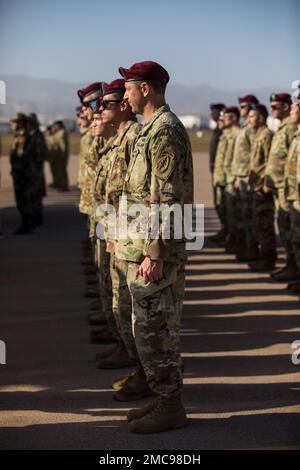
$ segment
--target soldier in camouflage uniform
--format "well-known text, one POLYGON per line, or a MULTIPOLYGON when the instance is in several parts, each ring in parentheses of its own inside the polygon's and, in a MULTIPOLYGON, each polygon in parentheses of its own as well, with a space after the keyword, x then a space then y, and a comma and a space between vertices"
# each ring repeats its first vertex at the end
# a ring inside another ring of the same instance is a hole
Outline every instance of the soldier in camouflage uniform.
MULTIPOLYGON (((91 117, 90 119, 88 108, 83 105, 77 108, 77 123, 81 135, 80 142, 80 150, 78 170, 77 185, 82 192, 84 176, 86 169, 86 162, 89 150, 92 145, 94 137, 91 130, 91 117)), ((97 270, 95 262, 95 253, 93 246, 89 237, 83 237, 81 241, 81 247, 83 256, 82 263, 86 263, 86 268, 85 266, 87 284, 93 289, 98 283, 98 278, 96 272, 97 270)), ((90 307, 90 311, 88 314, 88 321, 92 324, 99 324, 99 315, 97 318, 97 311, 102 315, 102 311, 100 303, 98 303, 98 307, 92 304, 90 307)), ((89 220, 87 215, 87 225, 89 228, 89 220)), ((90 291, 86 291, 86 295, 91 295, 90 291)))
MULTIPOLYGON (((92 130, 95 137, 102 144, 94 148, 95 152, 93 161, 88 164, 90 171, 91 197, 90 235, 96 251, 96 260, 98 271, 98 290, 100 297, 100 301, 105 321, 105 323, 101 329, 95 332, 98 343, 118 342, 120 338, 113 313, 112 308, 112 288, 110 272, 110 261, 108 253, 106 251, 106 241, 97 239, 96 229, 98 220, 96 210, 99 203, 98 199, 100 191, 99 185, 103 184, 102 176, 104 178, 107 154, 110 148, 110 144, 116 131, 110 126, 105 126, 102 122, 99 110, 100 100, 96 105, 98 109, 94 112, 92 123, 92 130)), ((95 358, 98 363, 99 353, 95 358)))
MULTIPOLYGON (((131 143, 139 131, 140 127, 127 102, 122 99, 125 91, 123 78, 104 85, 104 94, 100 110, 103 124, 107 126, 113 126, 117 132, 117 134, 101 158, 97 171, 96 191, 95 198, 98 204, 109 204, 115 209, 115 213, 118 213, 120 195, 122 191, 128 163, 130 158, 129 149, 131 143)), ((126 348, 126 340, 130 337, 133 342, 131 319, 131 297, 127 286, 126 279, 122 278, 122 269, 118 268, 122 260, 115 259, 115 237, 106 237, 106 240, 99 240, 100 245, 105 245, 107 258, 110 262, 110 271, 112 283, 114 323, 116 331, 111 329, 118 342, 115 350, 105 356, 98 356, 97 367, 119 367, 128 365, 130 348, 126 348)), ((115 224, 110 227, 111 233, 115 232, 115 224)), ((118 388, 118 384, 114 383, 114 388, 118 388)), ((115 398, 120 398, 116 394, 115 398)))
POLYGON ((54 142, 52 129, 52 125, 48 125, 46 129, 45 136, 46 140, 48 160, 52 177, 52 181, 49 185, 49 187, 54 188, 56 188, 58 184, 57 173, 56 163, 54 160, 54 142))
POLYGON ((228 227, 228 236, 226 242, 226 253, 236 253, 238 239, 237 234, 238 229, 236 215, 236 196, 234 188, 234 176, 232 172, 232 163, 234 152, 235 143, 240 131, 239 123, 240 113, 238 108, 234 106, 226 108, 224 112, 224 128, 227 129, 226 134, 226 147, 224 155, 224 161, 225 193, 226 214, 228 227))
POLYGON ((270 100, 271 102, 272 116, 281 121, 277 131, 273 138, 266 170, 266 186, 273 192, 277 214, 278 225, 281 239, 285 246, 286 254, 287 258, 285 267, 270 274, 275 279, 279 281, 288 281, 294 278, 297 273, 297 268, 293 252, 291 240, 290 220, 289 205, 286 199, 284 188, 284 175, 288 152, 292 139, 296 131, 296 127, 291 124, 289 116, 291 101, 291 96, 286 93, 271 94, 270 100))
MULTIPOLYGON (((87 220, 89 240, 83 248, 84 256, 81 262, 85 267, 89 275, 88 282, 91 286, 86 290, 85 296, 97 299, 98 308, 91 307, 91 311, 89 315, 89 322, 92 324, 99 324, 94 315, 102 316, 102 307, 99 298, 99 283, 98 274, 96 274, 98 263, 97 257, 98 253, 95 236, 95 224, 93 210, 93 204, 94 198, 93 189, 95 178, 95 171, 99 158, 98 153, 105 144, 105 139, 101 136, 94 136, 90 126, 84 137, 84 142, 81 147, 82 154, 81 157, 81 190, 79 206, 79 211, 87 216, 87 220)), ((95 82, 77 92, 82 105, 82 112, 87 123, 91 123, 93 116, 93 111, 91 105, 93 105, 101 95, 102 86, 102 82, 95 82)))
POLYGON ((227 145, 227 141, 226 134, 230 131, 224 128, 224 113, 221 113, 218 120, 218 127, 221 132, 221 136, 219 140, 217 148, 216 157, 214 161, 213 182, 215 198, 215 207, 221 223, 221 230, 215 235, 217 236, 212 237, 212 241, 222 242, 227 236, 228 230, 228 226, 226 213, 225 192, 225 184, 224 161, 226 150, 227 145))
MULTIPOLYGON (((100 352, 96 355, 96 363, 98 368, 118 368, 127 367, 134 364, 129 358, 125 347, 121 337, 112 306, 112 282, 110 270, 110 254, 106 248, 106 241, 104 237, 97 238, 96 230, 94 234, 97 245, 100 299, 106 320, 106 327, 99 331, 99 335, 100 339, 105 340, 109 334, 117 344, 115 348, 104 353, 100 352)), ((101 105, 102 101, 97 102, 97 108, 92 123, 92 127, 96 135, 105 135, 106 141, 104 145, 98 153, 98 161, 96 166, 93 187, 93 211, 95 223, 95 231, 99 220, 98 210, 101 204, 105 204, 105 191, 108 167, 110 160, 110 153, 115 136, 116 130, 110 123, 104 123, 101 116, 101 105)))
POLYGON ((31 195, 30 190, 30 183, 32 180, 32 160, 30 138, 27 128, 27 118, 23 113, 18 113, 16 117, 11 120, 11 126, 15 133, 12 147, 10 153, 11 173, 13 181, 16 203, 21 216, 21 225, 14 233, 20 235, 32 233, 33 221, 33 212, 31 195))
MULTIPOLYGON (((128 232, 128 237, 119 236, 116 246, 115 254, 117 258, 126 261, 127 270, 126 275, 127 283, 132 299, 132 324, 136 350, 143 369, 143 374, 138 371, 130 377, 124 385, 128 398, 138 385, 146 381, 150 390, 159 396, 151 404, 141 409, 129 411, 128 416, 131 431, 138 433, 151 433, 182 426, 186 423, 186 416, 180 395, 182 384, 180 344, 180 323, 184 292, 184 265, 187 259, 184 239, 167 239, 162 234, 162 227, 160 222, 157 239, 147 227, 156 204, 165 204, 169 207, 176 202, 183 209, 184 204, 193 204, 193 171, 191 147, 188 136, 182 124, 166 104, 164 95, 169 76, 166 70, 155 62, 148 61, 132 65, 130 69, 119 68, 120 73, 125 79, 126 92, 124 98, 128 100, 133 112, 144 115, 145 123, 140 133, 134 142, 124 186, 122 198, 126 197, 129 211, 138 205, 137 211, 145 214, 146 220, 141 220, 137 237, 128 232)), ((120 218, 131 224, 132 220, 121 201, 120 218)), ((175 228, 171 225, 171 235, 175 228)))
POLYGON ((211 117, 217 126, 213 129, 212 134, 210 145, 209 156, 209 162, 210 170, 212 177, 213 189, 214 205, 221 223, 221 228, 215 235, 210 237, 210 241, 219 242, 225 241, 227 233, 224 226, 224 221, 219 209, 220 209, 220 200, 218 192, 217 194, 218 187, 214 185, 213 179, 215 163, 217 152, 219 142, 222 135, 222 130, 218 124, 219 119, 222 111, 224 110, 225 106, 223 103, 214 103, 210 105, 211 117))
POLYGON ((79 130, 81 136, 80 141, 80 152, 78 170, 77 185, 80 190, 82 189, 82 185, 85 165, 85 159, 90 146, 92 145, 93 138, 90 127, 91 123, 87 115, 85 115, 81 106, 78 111, 77 118, 77 122, 79 130))
POLYGON ((251 149, 255 132, 247 123, 247 117, 251 108, 251 104, 257 104, 259 100, 253 95, 247 95, 239 98, 240 112, 241 116, 245 121, 238 134, 235 144, 232 165, 232 173, 234 177, 234 187, 236 195, 236 207, 237 237, 236 256, 238 260, 250 260, 257 259, 258 255, 258 243, 255 237, 252 222, 252 192, 248 190, 249 168, 251 149))
POLYGON ((38 226, 42 225, 44 220, 43 215, 43 199, 46 195, 46 187, 44 173, 44 163, 47 159, 48 155, 48 151, 44 135, 39 128, 39 123, 36 114, 32 113, 28 115, 28 128, 30 135, 32 162, 32 175, 30 184, 30 188, 33 212, 33 221, 34 225, 38 226))
POLYGON ((285 167, 285 193, 289 206, 291 222, 291 240, 295 261, 297 268, 297 273, 294 277, 295 281, 287 286, 291 293, 299 295, 300 293, 300 93, 294 104, 292 104, 290 115, 291 124, 297 126, 297 132, 295 133, 288 152, 287 163, 285 167))
POLYGON ((94 103, 101 95, 102 86, 101 82, 96 82, 82 89, 77 92, 82 104, 82 112, 87 124, 87 132, 84 134, 85 138, 81 146, 82 153, 80 157, 81 161, 80 169, 81 191, 79 206, 79 211, 84 214, 91 217, 93 210, 93 197, 94 173, 98 160, 98 155, 96 150, 99 146, 99 150, 104 146, 105 142, 102 137, 92 135, 91 124, 93 117, 93 111, 89 104, 94 103), (91 166, 91 168, 88 167, 88 162, 91 166))
POLYGON ((252 193, 252 223, 259 243, 260 259, 249 263, 251 270, 258 272, 267 272, 274 269, 277 255, 276 250, 276 237, 274 224, 275 210, 273 198, 272 194, 264 185, 266 164, 268 159, 273 135, 266 125, 266 120, 268 116, 267 108, 261 104, 254 104, 248 115, 248 124, 255 131, 255 136, 252 145, 249 169, 249 188, 252 193))
MULTIPOLYGON (((101 189, 105 180, 105 172, 107 155, 109 151, 112 140, 115 134, 115 130, 111 125, 107 125, 102 122, 101 115, 99 108, 102 96, 103 82, 99 84, 92 84, 83 91, 84 95, 82 102, 92 120, 91 129, 94 139, 85 159, 85 171, 82 188, 82 195, 80 205, 81 211, 87 213, 89 217, 89 234, 95 255, 95 259, 97 266, 97 278, 98 282, 96 287, 100 302, 98 308, 90 313, 89 318, 90 323, 94 325, 102 325, 102 329, 91 332, 91 336, 92 342, 103 343, 121 342, 112 309, 112 289, 110 273, 110 260, 109 255, 106 251, 106 244, 105 240, 99 240, 96 236, 96 226, 97 222, 96 209, 99 203, 98 197, 103 193, 101 189), (97 93, 99 99, 95 99, 95 89, 97 93), (84 92, 88 89, 88 93, 84 92)), ((127 367, 132 364, 128 357, 123 355, 123 363, 107 364, 98 364, 98 360, 108 352, 98 352, 96 358, 98 367, 107 368, 112 368, 127 367)))
POLYGON ((52 157, 54 162, 56 178, 56 186, 55 186, 58 191, 68 191, 68 180, 67 167, 69 156, 69 150, 68 135, 65 127, 62 121, 55 121, 52 126, 52 134, 51 138, 52 144, 52 157))

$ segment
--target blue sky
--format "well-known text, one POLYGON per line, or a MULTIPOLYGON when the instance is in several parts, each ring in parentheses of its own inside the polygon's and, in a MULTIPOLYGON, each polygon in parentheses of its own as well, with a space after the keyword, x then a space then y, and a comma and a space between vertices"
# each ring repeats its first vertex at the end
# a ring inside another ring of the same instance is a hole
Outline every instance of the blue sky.
POLYGON ((20 74, 38 78, 53 78, 76 82, 107 81, 118 77, 117 66, 128 66, 137 61, 149 59, 158 61, 166 67, 173 83, 187 85, 207 84, 220 89, 231 90, 248 87, 252 89, 268 86, 289 88, 292 81, 300 78, 299 62, 300 0, 252 0, 248 2, 240 0, 181 0, 148 0, 83 1, 0 0, 0 74, 20 74))

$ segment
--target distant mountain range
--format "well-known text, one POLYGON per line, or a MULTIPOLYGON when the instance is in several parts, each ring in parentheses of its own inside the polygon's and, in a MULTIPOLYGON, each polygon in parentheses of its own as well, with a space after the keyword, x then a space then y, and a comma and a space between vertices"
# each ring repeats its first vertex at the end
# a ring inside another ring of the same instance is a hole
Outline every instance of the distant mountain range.
MULTIPOLYGON (((75 114, 75 107, 79 105, 76 93, 77 90, 87 84, 84 83, 74 83, 51 79, 36 79, 25 76, 11 75, 1 75, 0 79, 6 83, 6 105, 0 104, 0 119, 2 122, 13 116, 19 111, 27 113, 32 112, 37 113, 42 123, 46 123, 57 118, 68 118, 73 119, 75 114)), ((200 116, 204 122, 208 120, 209 114, 209 104, 213 102, 223 102, 228 105, 232 105, 237 104, 237 97, 244 94, 253 93, 263 102, 268 104, 269 94, 275 91, 284 91, 284 88, 280 89, 272 87, 267 87, 259 89, 241 89, 234 91, 230 91, 220 90, 207 85, 191 86, 186 86, 169 84, 167 94, 167 100, 173 110, 179 115, 192 114, 200 116)))

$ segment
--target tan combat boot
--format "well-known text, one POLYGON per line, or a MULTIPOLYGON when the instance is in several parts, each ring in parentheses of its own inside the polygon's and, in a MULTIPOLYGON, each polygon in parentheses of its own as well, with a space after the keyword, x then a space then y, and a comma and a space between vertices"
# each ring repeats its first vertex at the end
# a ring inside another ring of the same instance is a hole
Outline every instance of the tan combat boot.
POLYGON ((160 397, 158 396, 150 403, 149 403, 143 407, 129 410, 129 411, 127 414, 127 418, 128 422, 141 418, 148 413, 156 406, 158 401, 159 401, 160 397))
POLYGON ((295 262, 293 261, 289 261, 286 266, 276 271, 271 273, 271 276, 275 281, 280 282, 287 282, 291 281, 298 280, 300 279, 300 273, 295 262))
POLYGON ((117 391, 121 390, 124 386, 125 384, 131 376, 135 375, 140 373, 141 366, 139 365, 133 373, 129 374, 126 375, 120 378, 115 380, 112 384, 112 388, 117 391))
POLYGON ((92 344, 102 344, 100 343, 106 344, 118 342, 117 341, 112 335, 106 326, 100 330, 92 330, 90 333, 90 340, 92 344))
POLYGON ((125 376, 115 380, 112 384, 112 388, 116 391, 117 391, 121 390, 124 386, 124 385, 127 381, 129 377, 129 375, 125 375, 125 376))
POLYGON ((119 344, 116 350, 110 355, 103 357, 96 362, 96 364, 97 368, 102 369, 117 369, 121 368, 130 367, 134 365, 134 362, 129 358, 128 354, 123 345, 119 343, 119 344))
POLYGON ((180 395, 167 398, 163 397, 159 397, 155 404, 148 413, 145 414, 140 418, 130 421, 129 426, 130 431, 134 433, 156 433, 171 429, 175 429, 183 426, 187 424, 187 419, 184 407, 182 403, 180 395))
POLYGON ((97 362, 103 358, 106 357, 110 356, 115 353, 116 349, 118 348, 118 344, 111 347, 108 348, 110 349, 106 349, 102 351, 98 351, 95 356, 95 362, 97 362))
MULTIPOLYGON (((146 379, 145 373, 140 365, 132 374, 128 376, 127 380, 125 380, 122 387, 114 393, 113 398, 117 401, 132 401, 140 399, 144 397, 154 395, 149 386, 146 379)), ((122 385, 120 384, 115 384, 115 386, 122 385)))

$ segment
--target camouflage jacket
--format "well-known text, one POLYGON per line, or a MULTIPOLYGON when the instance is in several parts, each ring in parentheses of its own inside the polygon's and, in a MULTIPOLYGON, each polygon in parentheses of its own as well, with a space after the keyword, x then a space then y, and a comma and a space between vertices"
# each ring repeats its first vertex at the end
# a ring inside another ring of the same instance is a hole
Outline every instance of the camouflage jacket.
POLYGON ((287 200, 292 201, 299 200, 299 195, 298 188, 300 177, 299 173, 300 169, 300 129, 295 133, 288 152, 287 161, 285 167, 285 193, 287 200))
POLYGON ((53 161, 54 151, 54 136, 47 133, 46 136, 46 143, 48 151, 48 160, 49 162, 53 161))
POLYGON ((224 171, 226 184, 231 184, 234 182, 235 178, 232 172, 232 162, 234 153, 235 143, 238 136, 240 132, 240 128, 236 126, 235 126, 231 128, 227 134, 226 139, 227 137, 227 143, 224 158, 224 171))
MULTIPOLYGON (((117 216, 119 207, 119 199, 122 193, 128 166, 130 159, 130 148, 132 143, 137 136, 141 129, 141 125, 134 121, 128 121, 125 128, 118 134, 111 144, 110 157, 108 162, 105 195, 105 202, 112 205, 115 209, 117 216)), ((115 233, 114 236, 107 240, 107 251, 111 252, 115 252, 115 233)), ((116 227, 115 225, 110 227, 110 233, 113 233, 116 227)))
POLYGON ((266 184, 269 188, 274 189, 284 188, 284 170, 289 148, 293 137, 296 131, 296 127, 291 124, 288 116, 281 123, 278 128, 278 129, 273 138, 267 165, 266 172, 266 184))
POLYGON ((95 170, 95 175, 93 187, 94 204, 93 211, 94 216, 96 221, 100 220, 97 216, 96 212, 99 205, 102 204, 106 204, 106 188, 108 173, 109 166, 111 157, 111 151, 113 143, 117 136, 113 136, 107 141, 105 143, 100 150, 98 156, 98 161, 95 170))
POLYGON ((249 170, 251 150, 251 146, 254 138, 255 132, 249 125, 245 125, 245 126, 241 128, 236 138, 233 157, 232 166, 231 170, 234 177, 239 178, 243 178, 249 176, 249 170))
POLYGON ((80 212, 89 215, 93 215, 94 207, 94 188, 96 173, 96 168, 98 163, 100 151, 105 146, 105 140, 101 137, 94 137, 91 145, 85 157, 85 164, 83 177, 82 182, 81 193, 79 207, 80 212))
MULTIPOLYGON (((150 121, 145 124, 132 146, 131 157, 125 180, 122 196, 126 196, 129 211, 133 205, 138 204, 145 218, 138 224, 141 236, 139 237, 128 235, 127 239, 118 239, 116 246, 116 256, 121 259, 125 259, 129 261, 141 262, 146 255, 155 260, 164 260, 177 263, 186 261, 187 257, 184 238, 174 239, 173 234, 174 222, 170 223, 170 240, 162 235, 162 226, 160 218, 155 236, 151 233, 151 218, 154 208, 161 204, 168 208, 173 204, 178 204, 183 210, 183 204, 193 204, 193 166, 190 140, 184 127, 177 117, 170 110, 169 105, 164 105, 155 112, 150 121)), ((132 214, 123 213, 120 205, 120 220, 125 219, 129 226, 132 221, 132 214)))
POLYGON ((69 153, 68 135, 65 129, 61 129, 51 136, 51 148, 54 159, 67 161, 69 153))
POLYGON ((36 165, 39 170, 43 165, 43 162, 47 160, 48 156, 48 149, 47 147, 45 138, 42 132, 38 129, 39 130, 36 130, 30 134, 30 142, 32 150, 32 156, 34 164, 36 165))
POLYGON ((226 132, 227 131, 223 132, 220 138, 218 143, 216 156, 214 164, 213 181, 214 186, 225 186, 225 182, 224 161, 227 144, 226 132))
POLYGON ((210 143, 209 158, 210 171, 213 172, 214 170, 215 163, 219 141, 222 135, 222 131, 217 127, 212 131, 212 135, 210 143))
POLYGON ((256 191, 261 191, 264 185, 265 173, 266 166, 270 150, 273 134, 268 128, 267 126, 263 126, 258 128, 253 141, 250 158, 250 165, 249 186, 251 190, 256 191))
POLYGON ((77 186, 82 189, 82 184, 84 176, 85 170, 85 164, 86 157, 89 151, 90 146, 91 146, 93 141, 93 137, 90 128, 86 128, 81 135, 80 144, 80 152, 78 169, 77 186))

